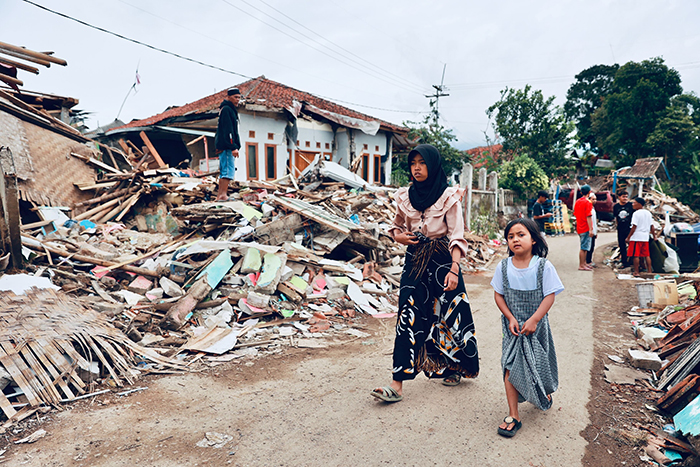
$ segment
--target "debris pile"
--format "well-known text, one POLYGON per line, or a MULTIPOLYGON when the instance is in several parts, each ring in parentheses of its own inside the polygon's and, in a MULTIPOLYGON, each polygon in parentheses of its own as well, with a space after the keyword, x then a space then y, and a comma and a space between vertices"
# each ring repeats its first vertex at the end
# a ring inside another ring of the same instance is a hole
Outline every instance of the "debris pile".
POLYGON ((638 348, 628 349, 624 359, 614 354, 608 358, 621 365, 607 364, 606 379, 619 390, 621 384, 635 384, 635 380, 640 380, 647 390, 651 390, 657 394, 656 405, 662 416, 658 422, 664 426, 656 429, 644 427, 648 434, 644 450, 647 460, 663 465, 695 456, 682 465, 698 465, 700 449, 700 424, 696 413, 700 407, 700 303, 697 299, 700 288, 700 281, 688 281, 677 284, 673 280, 637 283, 640 305, 629 312, 638 348), (622 365, 626 361, 637 370, 622 365))
MULTIPOLYGON (((160 162, 130 148, 126 157, 134 168, 125 171, 91 158, 82 158, 103 171, 100 181, 82 189, 95 190, 94 198, 78 203, 71 212, 60 208, 37 209, 43 220, 22 226, 21 242, 30 277, 48 279, 62 291, 49 291, 28 300, 42 303, 36 310, 52 309, 60 314, 75 306, 77 317, 87 315, 100 317, 100 332, 80 321, 72 327, 76 353, 66 365, 94 367, 95 380, 120 382, 132 378, 129 368, 135 363, 142 373, 190 369, 193 363, 216 365, 238 358, 281 352, 284 346, 315 348, 371 336, 357 313, 379 317, 394 317, 405 249, 387 234, 396 212, 391 188, 358 186, 357 176, 333 163, 315 164, 297 180, 290 175, 274 181, 233 182, 227 201, 215 201, 218 178, 167 168, 150 168, 160 162)), ((25 397, 32 408, 73 399, 63 386, 73 384, 72 395, 83 394, 84 387, 60 366, 45 368, 46 381, 36 369, 37 381, 17 385, 19 397, 25 397), (48 391, 42 398, 29 399, 28 392, 48 391), (57 389, 44 389, 49 380, 57 389), (55 380, 54 369, 64 378, 55 380)), ((466 272, 484 268, 494 256, 499 243, 466 233, 471 248, 461 267, 466 272)), ((6 348, 21 353, 31 331, 11 335, 6 348)), ((43 361, 41 355, 20 354, 27 366, 43 361)), ((8 418, 21 399, 14 398, 5 403, 8 418)), ((20 292, 9 300, 30 306, 20 292)), ((47 318, 59 323, 62 314, 47 318)), ((21 374, 10 370, 11 380, 21 374)), ((39 325, 29 320, 24 326, 39 325)))

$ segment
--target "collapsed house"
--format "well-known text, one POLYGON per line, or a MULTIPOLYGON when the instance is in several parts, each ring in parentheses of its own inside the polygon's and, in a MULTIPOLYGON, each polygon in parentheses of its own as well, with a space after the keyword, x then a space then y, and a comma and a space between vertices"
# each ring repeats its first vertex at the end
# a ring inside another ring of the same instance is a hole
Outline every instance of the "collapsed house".
MULTIPOLYGON (((240 122, 241 156, 236 161, 236 180, 275 180, 290 172, 297 177, 317 156, 357 172, 367 183, 388 184, 391 179, 392 156, 395 151, 406 146, 408 129, 355 111, 309 93, 295 89, 261 76, 237 85, 243 96, 243 103, 238 107, 240 122)), ((144 133, 169 167, 184 166, 204 172, 216 171, 218 165, 214 141, 218 118, 219 106, 226 96, 226 89, 186 105, 173 107, 160 114, 144 119, 133 121, 123 126, 110 128, 95 136, 97 140, 117 145, 119 140, 141 147, 144 133)))

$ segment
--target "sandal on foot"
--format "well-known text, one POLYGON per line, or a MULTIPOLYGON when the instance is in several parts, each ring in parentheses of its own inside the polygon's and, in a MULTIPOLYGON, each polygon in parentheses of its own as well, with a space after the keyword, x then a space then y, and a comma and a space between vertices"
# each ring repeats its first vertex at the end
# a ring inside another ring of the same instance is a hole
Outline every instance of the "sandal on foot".
POLYGON ((522 422, 520 420, 516 420, 510 416, 506 416, 503 421, 508 425, 513 424, 512 428, 510 430, 498 427, 498 434, 505 437, 509 437, 509 438, 513 437, 522 426, 522 422))
POLYGON ((453 374, 453 375, 447 377, 443 379, 442 384, 446 386, 456 386, 460 384, 461 380, 461 375, 457 374, 453 374))
POLYGON ((374 389, 370 394, 374 397, 382 400, 386 402, 398 402, 402 400, 403 396, 399 394, 394 388, 388 386, 374 389))

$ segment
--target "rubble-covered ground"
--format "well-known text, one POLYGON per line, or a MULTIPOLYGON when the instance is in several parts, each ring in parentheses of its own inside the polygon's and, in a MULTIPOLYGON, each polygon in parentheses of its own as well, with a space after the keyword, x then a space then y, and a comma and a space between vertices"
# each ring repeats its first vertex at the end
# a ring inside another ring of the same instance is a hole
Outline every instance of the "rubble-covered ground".
MULTIPOLYGON (((368 395, 372 386, 386 383, 389 376, 394 321, 359 315, 352 328, 363 333, 356 336, 334 334, 317 339, 325 348, 258 346, 258 355, 242 353, 227 363, 201 356, 198 371, 167 376, 152 375, 140 378, 134 385, 64 406, 69 410, 35 415, 4 434, 8 446, 43 428, 47 435, 33 443, 12 446, 3 456, 12 465, 220 465, 363 465, 430 463, 463 465, 467 457, 480 465, 591 466, 623 465, 652 466, 645 451, 650 435, 669 424, 669 416, 655 406, 661 393, 653 389, 649 370, 634 369, 624 361, 626 351, 637 346, 629 314, 638 301, 631 281, 616 281, 610 268, 598 268, 592 274, 575 271, 575 258, 567 253, 576 241, 574 236, 550 238, 551 257, 568 290, 557 298, 551 319, 559 358, 560 384, 553 411, 542 413, 522 405, 524 427, 512 441, 496 436, 495 427, 506 412, 499 367, 500 327, 489 284, 495 261, 487 272, 467 275, 466 280, 476 322, 483 371, 478 378, 451 389, 421 377, 407 386, 406 399, 397 405, 379 404, 368 395), (608 383, 605 372, 614 366, 644 375, 631 384, 608 383), (617 364, 610 356, 624 360, 617 364)), ((611 241, 615 234, 605 234, 603 244, 611 241)))

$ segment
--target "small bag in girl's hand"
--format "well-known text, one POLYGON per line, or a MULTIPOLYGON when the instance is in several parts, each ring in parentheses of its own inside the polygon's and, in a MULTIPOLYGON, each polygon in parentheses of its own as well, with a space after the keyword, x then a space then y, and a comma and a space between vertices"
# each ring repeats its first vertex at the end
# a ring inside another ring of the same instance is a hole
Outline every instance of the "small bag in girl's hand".
POLYGON ((417 232, 413 232, 413 234, 419 242, 420 243, 426 243, 431 241, 431 239, 423 234, 419 231, 415 231, 417 232))

